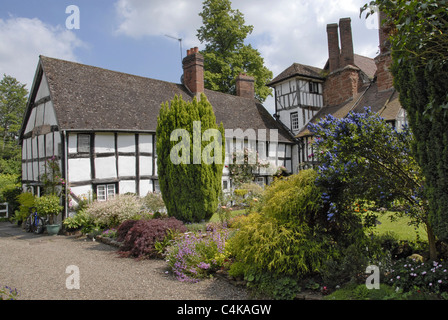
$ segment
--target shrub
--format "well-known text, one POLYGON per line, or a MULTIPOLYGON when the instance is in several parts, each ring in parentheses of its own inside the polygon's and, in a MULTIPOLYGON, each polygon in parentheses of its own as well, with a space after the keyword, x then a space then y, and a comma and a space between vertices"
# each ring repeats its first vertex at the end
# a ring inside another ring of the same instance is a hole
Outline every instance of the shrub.
POLYGON ((65 219, 64 218, 63 224, 66 229, 70 231, 79 230, 81 230, 83 234, 84 233, 88 233, 98 226, 95 225, 94 219, 87 213, 86 209, 82 209, 84 210, 80 210, 74 215, 65 219))
POLYGON ((124 241, 126 236, 129 231, 139 220, 129 219, 131 220, 126 220, 124 221, 118 226, 117 231, 117 241, 122 242, 124 241))
POLYGON ((45 195, 35 199, 35 204, 37 213, 41 216, 49 216, 50 222, 48 223, 53 224, 54 222, 54 218, 63 210, 63 206, 60 205, 60 197, 54 194, 50 194, 52 195, 45 195))
POLYGON ((117 241, 124 240, 119 254, 125 257, 145 258, 156 257, 158 253, 154 245, 158 242, 162 242, 170 231, 179 232, 185 232, 186 228, 182 222, 173 217, 170 218, 126 221, 117 229, 117 241), (126 228, 128 230, 123 238, 126 228))
POLYGON ((4 287, 0 287, 0 300, 16 300, 19 295, 18 291, 16 288, 12 289, 11 287, 7 286, 2 286, 4 287))
POLYGON ((159 213, 166 211, 166 209, 161 193, 151 192, 149 192, 143 199, 143 204, 144 202, 145 209, 154 214, 159 213))
POLYGON ((301 276, 314 273, 319 271, 324 261, 328 259, 329 253, 327 246, 327 240, 322 236, 309 234, 309 230, 304 224, 300 227, 289 224, 283 224, 276 220, 257 213, 252 213, 244 222, 237 233, 229 239, 229 249, 236 261, 243 263, 247 266, 247 270, 255 268, 257 272, 261 273, 268 272, 276 274, 294 275, 301 276))
POLYGON ((395 265, 393 270, 388 274, 389 284, 406 292, 414 290, 417 288, 423 292, 440 294, 442 292, 446 292, 448 288, 448 264, 434 261, 430 262, 422 262, 415 260, 407 259, 398 261, 395 265))
POLYGON ((24 221, 30 214, 30 208, 34 207, 35 203, 35 198, 33 194, 29 192, 28 192, 19 195, 17 198, 19 205, 19 210, 15 210, 15 219, 18 221, 24 221))
POLYGON ((248 268, 257 268, 259 273, 269 272, 275 274, 296 275, 300 276, 318 271, 331 253, 328 237, 324 231, 326 213, 322 208, 321 193, 314 183, 317 174, 312 170, 305 170, 296 175, 276 181, 265 189, 261 206, 261 212, 252 214, 240 224, 239 231, 229 241, 230 250, 236 260, 245 263, 248 268))
POLYGON ((132 195, 117 195, 113 199, 106 201, 96 201, 87 206, 86 212, 94 219, 94 221, 98 224, 104 227, 110 227, 117 226, 126 220, 135 218, 141 213, 143 204, 139 197, 132 195))
POLYGON ((227 259, 227 252, 225 247, 229 232, 227 228, 214 228, 209 225, 206 233, 186 233, 176 240, 167 250, 166 256, 169 266, 179 281, 196 282, 203 278, 212 271, 224 265, 227 259))

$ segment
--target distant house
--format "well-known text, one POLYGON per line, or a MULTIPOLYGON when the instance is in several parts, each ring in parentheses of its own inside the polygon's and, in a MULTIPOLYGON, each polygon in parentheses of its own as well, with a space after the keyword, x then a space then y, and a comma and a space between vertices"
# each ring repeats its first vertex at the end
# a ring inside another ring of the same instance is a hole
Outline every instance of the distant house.
MULTIPOLYGON (((62 177, 70 188, 71 197, 75 203, 84 195, 95 194, 100 202, 116 195, 130 192, 143 196, 150 192, 158 191, 156 136, 157 117, 162 103, 170 101, 177 95, 189 100, 201 93, 205 94, 213 107, 218 123, 222 122, 225 129, 240 129, 245 137, 233 134, 226 136, 226 146, 227 162, 232 151, 247 145, 257 151, 262 159, 270 161, 273 166, 285 166, 291 173, 298 165, 298 147, 294 138, 254 97, 254 79, 245 75, 237 78, 237 96, 211 91, 204 88, 203 71, 203 57, 196 48, 189 50, 183 62, 183 84, 172 83, 41 56, 37 68, 21 130, 20 141, 22 148, 22 188, 40 194, 42 186, 41 176, 45 171, 45 161, 55 156, 62 170, 62 177), (251 131, 257 134, 254 142, 250 136, 251 131)), ((266 171, 261 171, 256 178, 257 183, 269 183, 273 177, 266 171)), ((223 169, 223 190, 229 190, 232 184, 227 169, 223 169)), ((69 213, 67 201, 65 216, 69 213)))
POLYGON ((268 84, 275 90, 275 117, 281 121, 299 140, 299 168, 311 167, 316 164, 312 144, 313 138, 306 125, 311 122, 316 122, 330 114, 338 118, 343 118, 351 112, 364 112, 364 107, 369 107, 394 126, 400 129, 406 122, 406 115, 404 109, 400 105, 398 92, 393 88, 393 78, 388 69, 391 62, 391 58, 388 40, 388 36, 382 27, 379 31, 380 54, 373 59, 359 55, 354 53, 350 18, 343 18, 336 24, 327 25, 329 59, 323 69, 295 63, 282 72, 268 84))

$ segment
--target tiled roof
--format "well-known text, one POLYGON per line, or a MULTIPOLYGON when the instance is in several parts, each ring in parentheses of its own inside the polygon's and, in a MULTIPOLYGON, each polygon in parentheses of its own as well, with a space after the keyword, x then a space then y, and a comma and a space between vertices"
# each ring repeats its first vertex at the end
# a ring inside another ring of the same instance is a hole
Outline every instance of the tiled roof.
MULTIPOLYGON (((100 130, 151 131, 155 132, 157 124, 157 118, 162 103, 172 100, 175 95, 182 96, 186 100, 191 100, 193 95, 182 85, 133 75, 67 61, 41 56, 40 62, 48 81, 51 96, 58 121, 61 130, 100 130)), ((278 135, 279 141, 292 142, 292 137, 268 112, 256 99, 249 99, 207 90, 204 91, 213 107, 218 123, 222 122, 225 129, 278 129, 278 135)))
MULTIPOLYGON (((393 88, 382 91, 378 91, 377 83, 373 82, 370 84, 366 84, 359 90, 358 94, 349 101, 335 106, 325 106, 314 116, 311 122, 316 123, 321 119, 330 114, 337 118, 342 118, 347 116, 351 111, 360 113, 365 112, 364 107, 370 107, 372 111, 376 112, 387 121, 391 121, 396 120, 398 114, 401 108, 398 92, 393 88)), ((296 137, 300 137, 310 135, 310 131, 305 126, 296 137)))
POLYGON ((323 70, 319 68, 301 64, 297 63, 293 63, 291 66, 286 69, 271 81, 267 86, 271 86, 277 83, 288 79, 292 77, 298 76, 309 77, 324 80, 322 73, 323 70))

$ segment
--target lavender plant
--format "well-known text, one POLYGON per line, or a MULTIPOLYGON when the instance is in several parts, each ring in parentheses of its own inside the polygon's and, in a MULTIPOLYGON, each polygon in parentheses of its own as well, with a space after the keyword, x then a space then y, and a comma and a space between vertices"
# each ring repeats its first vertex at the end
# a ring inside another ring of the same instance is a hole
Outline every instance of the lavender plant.
POLYGON ((171 270, 179 281, 192 282, 197 282, 221 266, 224 262, 226 258, 225 244, 229 236, 229 230, 225 227, 220 228, 208 227, 206 232, 190 233, 185 233, 174 242, 167 250, 166 255, 166 259, 171 270))

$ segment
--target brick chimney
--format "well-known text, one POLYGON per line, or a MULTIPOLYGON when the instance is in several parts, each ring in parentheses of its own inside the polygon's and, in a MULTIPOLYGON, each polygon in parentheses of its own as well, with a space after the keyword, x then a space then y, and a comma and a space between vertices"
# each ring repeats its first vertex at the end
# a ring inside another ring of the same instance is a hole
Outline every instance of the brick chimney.
POLYGON ((380 54, 375 58, 375 62, 377 66, 376 80, 377 82, 378 91, 381 91, 389 89, 393 87, 393 77, 389 69, 392 63, 392 59, 390 49, 389 33, 388 30, 387 21, 384 25, 382 22, 387 19, 387 15, 381 11, 378 16, 379 16, 379 40, 380 54))
POLYGON ((327 27, 328 44, 329 58, 329 69, 330 73, 338 69, 339 69, 340 51, 339 43, 338 28, 338 24, 334 23, 335 24, 328 24, 327 27))
POLYGON ((360 69, 354 65, 354 54, 351 23, 351 18, 343 18, 339 20, 339 25, 335 23, 327 25, 327 29, 329 57, 329 74, 326 78, 324 85, 324 104, 332 106, 343 103, 351 99, 357 94, 359 89, 363 85, 359 75, 360 69), (338 30, 340 34, 341 43, 339 48, 339 39, 338 30))
POLYGON ((187 50, 187 56, 183 60, 183 72, 184 70, 183 79, 183 83, 193 94, 197 96, 204 92, 204 57, 199 52, 198 47, 195 47, 187 50))
POLYGON ((339 22, 340 35, 341 41, 341 51, 340 60, 339 64, 341 68, 345 67, 348 65, 354 65, 354 52, 352 36, 351 19, 349 18, 341 18, 339 22))
POLYGON ((255 81, 254 77, 247 75, 244 73, 237 75, 236 82, 236 95, 242 97, 253 99, 255 95, 254 83, 255 81))

